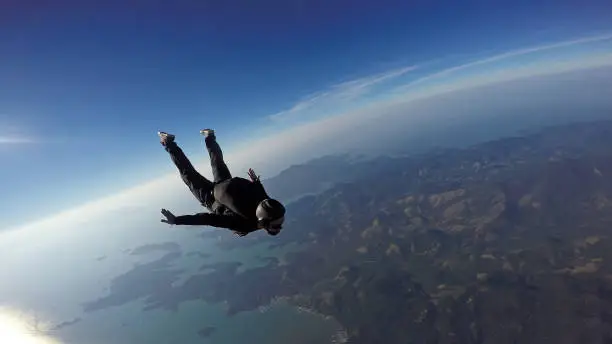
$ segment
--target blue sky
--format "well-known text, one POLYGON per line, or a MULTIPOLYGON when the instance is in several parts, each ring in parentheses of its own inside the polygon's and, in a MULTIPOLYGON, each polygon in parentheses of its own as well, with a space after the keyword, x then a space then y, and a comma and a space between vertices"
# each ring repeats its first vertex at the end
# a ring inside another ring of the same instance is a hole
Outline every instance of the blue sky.
MULTIPOLYGON (((59 1, 49 5, 34 1, 0 1, 0 158, 2 162, 0 181, 5 197, 0 202, 0 209, 8 224, 52 213, 122 189, 173 170, 154 133, 160 129, 175 132, 190 155, 201 150, 198 129, 207 126, 216 128, 224 148, 241 143, 261 133, 270 133, 323 116, 333 115, 350 107, 363 106, 383 96, 394 86, 425 78, 448 69, 512 51, 612 33, 612 6, 606 1, 514 1, 505 3, 486 1, 318 1, 176 1, 170 6, 158 1, 109 1, 96 7, 81 1, 59 1), (384 80, 386 88, 371 93, 384 80)), ((603 39, 589 45, 590 51, 609 48, 610 41, 603 39)), ((577 45, 564 53, 579 54, 586 52, 577 45)), ((499 63, 527 63, 519 59, 499 63)))

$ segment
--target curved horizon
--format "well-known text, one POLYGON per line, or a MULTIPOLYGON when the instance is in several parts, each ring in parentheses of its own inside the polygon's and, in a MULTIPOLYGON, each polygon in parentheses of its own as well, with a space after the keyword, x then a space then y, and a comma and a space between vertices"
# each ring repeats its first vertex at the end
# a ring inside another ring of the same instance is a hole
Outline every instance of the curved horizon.
MULTIPOLYGON (((379 110, 389 106, 409 106, 410 102, 417 100, 431 98, 449 93, 515 80, 612 66, 612 43, 606 51, 593 54, 584 51, 578 58, 566 57, 562 55, 535 64, 510 68, 504 66, 496 70, 473 74, 428 88, 406 90, 405 86, 412 86, 414 81, 379 92, 380 99, 358 108, 338 112, 328 116, 283 127, 281 132, 276 131, 274 137, 255 138, 225 146, 224 150, 228 164, 244 169, 253 153, 266 147, 276 147, 282 142, 284 151, 289 152, 313 139, 308 137, 314 132, 320 134, 331 129, 341 131, 342 124, 349 120, 354 121, 364 120, 377 115, 379 110), (385 97, 385 91, 392 95, 385 97), (398 95, 397 90, 403 90, 398 95)), ((141 197, 154 186, 158 189, 166 183, 176 181, 176 173, 173 171, 117 192, 113 192, 108 196, 92 200, 81 200, 84 205, 66 209, 56 214, 29 221, 21 225, 14 225, 0 230, 5 231, 35 226, 48 221, 62 222, 73 216, 85 216, 84 211, 102 212, 108 210, 111 203, 131 197, 141 197)), ((437 79, 442 75, 452 75, 454 71, 460 71, 467 68, 554 49, 566 47, 574 47, 589 43, 600 43, 612 40, 612 34, 608 34, 543 45, 539 47, 527 47, 438 71, 417 79, 417 84, 428 78, 437 79)), ((344 94, 362 92, 357 96, 366 98, 370 96, 364 89, 406 75, 418 67, 407 67, 401 70, 395 70, 369 77, 364 77, 342 84, 346 87, 337 91, 344 94)), ((291 108, 310 111, 318 107, 320 96, 306 100, 315 104, 305 105, 296 104, 291 108)), ((250 161, 256 170, 261 170, 264 158, 250 161)), ((197 165, 206 177, 210 177, 206 162, 197 165)), ((265 175, 271 175, 280 172, 281 168, 273 172, 265 170, 265 175)), ((256 132, 265 132, 265 124, 256 132)), ((272 117, 271 121, 277 121, 278 117, 272 117)), ((322 106, 330 106, 328 101, 322 106)), ((185 150, 190 151, 188 144, 185 150)), ((336 90, 340 87, 331 87, 336 90)), ((355 97, 350 100, 355 102, 355 97)), ((291 115, 295 115, 295 109, 291 115)))

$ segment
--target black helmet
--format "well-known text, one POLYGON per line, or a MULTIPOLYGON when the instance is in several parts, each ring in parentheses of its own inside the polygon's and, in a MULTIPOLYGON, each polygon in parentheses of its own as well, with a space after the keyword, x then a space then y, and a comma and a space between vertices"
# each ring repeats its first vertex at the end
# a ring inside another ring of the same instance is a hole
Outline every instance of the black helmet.
POLYGON ((284 221, 285 209, 282 203, 274 199, 266 199, 260 202, 256 210, 256 216, 259 222, 262 223, 265 228, 270 229, 275 229, 280 230, 284 221))

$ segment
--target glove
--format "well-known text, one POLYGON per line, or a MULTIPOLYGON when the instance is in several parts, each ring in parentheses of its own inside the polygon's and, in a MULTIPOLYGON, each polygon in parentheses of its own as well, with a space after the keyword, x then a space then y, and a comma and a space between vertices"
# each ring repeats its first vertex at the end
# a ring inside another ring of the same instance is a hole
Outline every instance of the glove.
POLYGON ((251 167, 248 172, 248 176, 249 176, 252 182, 260 182, 260 178, 251 167))
POLYGON ((246 236, 248 233, 249 232, 245 232, 234 230, 234 232, 233 230, 234 234, 240 237, 246 236))
POLYGON ((176 216, 174 215, 169 211, 165 209, 162 209, 161 212, 165 219, 161 219, 161 223, 162 222, 173 225, 176 223, 176 216))

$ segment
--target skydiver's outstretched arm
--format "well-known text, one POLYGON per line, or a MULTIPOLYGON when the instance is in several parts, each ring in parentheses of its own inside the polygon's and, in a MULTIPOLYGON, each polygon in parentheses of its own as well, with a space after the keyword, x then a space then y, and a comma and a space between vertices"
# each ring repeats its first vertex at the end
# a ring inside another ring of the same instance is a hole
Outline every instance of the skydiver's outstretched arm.
POLYGON ((211 213, 198 213, 191 215, 186 215, 176 216, 166 209, 162 209, 162 214, 167 218, 160 221, 170 224, 179 225, 210 226, 229 229, 242 236, 246 235, 249 231, 254 229, 256 225, 250 223, 237 216, 226 215, 222 215, 211 213))

